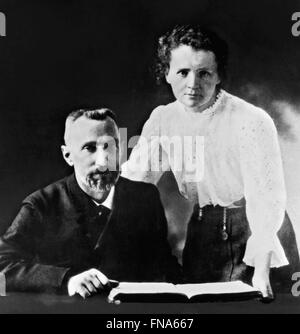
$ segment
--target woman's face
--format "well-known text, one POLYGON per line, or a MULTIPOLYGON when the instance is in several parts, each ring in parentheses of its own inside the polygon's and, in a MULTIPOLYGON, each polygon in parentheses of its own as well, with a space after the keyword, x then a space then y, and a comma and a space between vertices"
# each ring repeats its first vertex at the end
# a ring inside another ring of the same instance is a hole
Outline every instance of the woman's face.
POLYGON ((181 102, 186 108, 200 112, 210 106, 214 102, 216 89, 216 85, 220 83, 220 79, 217 70, 217 65, 214 53, 210 51, 202 50, 196 50, 189 46, 185 45, 182 45, 171 51, 171 58, 169 66, 169 71, 166 77, 167 82, 171 85, 175 98, 181 102))

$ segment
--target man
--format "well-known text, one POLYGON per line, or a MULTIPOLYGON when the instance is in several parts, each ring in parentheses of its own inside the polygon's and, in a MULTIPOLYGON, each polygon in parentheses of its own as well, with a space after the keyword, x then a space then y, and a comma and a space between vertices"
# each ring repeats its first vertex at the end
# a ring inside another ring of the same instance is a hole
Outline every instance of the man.
POLYGON ((130 181, 119 176, 119 134, 113 112, 108 109, 76 110, 67 117, 65 129, 65 145, 61 146, 64 159, 69 165, 74 167, 74 174, 33 193, 24 200, 19 213, 10 227, 0 240, 0 269, 6 276, 7 290, 24 291, 54 292, 58 293, 66 292, 70 295, 79 294, 84 298, 109 285, 109 280, 142 281, 159 281, 172 279, 177 274, 177 263, 171 254, 167 240, 167 224, 157 189, 153 186, 144 183, 130 181))

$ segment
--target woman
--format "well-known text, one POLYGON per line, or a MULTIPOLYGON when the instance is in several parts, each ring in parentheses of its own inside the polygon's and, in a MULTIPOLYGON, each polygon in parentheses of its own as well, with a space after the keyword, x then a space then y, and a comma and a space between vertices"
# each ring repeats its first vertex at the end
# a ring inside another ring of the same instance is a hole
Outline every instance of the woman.
POLYGON ((185 245, 182 254, 183 271, 185 280, 189 282, 225 281, 240 279, 248 282, 252 278, 252 284, 261 291, 264 297, 273 297, 269 276, 271 267, 279 267, 288 264, 284 251, 277 236, 278 231, 284 219, 286 196, 281 158, 276 129, 272 120, 266 112, 227 92, 221 88, 225 75, 227 60, 227 45, 213 33, 197 27, 187 26, 179 26, 159 39, 158 55, 159 59, 158 72, 170 85, 176 100, 168 105, 157 107, 145 124, 139 141, 132 151, 129 161, 122 166, 123 176, 133 179, 157 184, 165 170, 171 169, 174 175, 180 192, 194 208, 187 229, 185 240, 176 240, 185 245), (158 164, 154 157, 159 157, 158 164))

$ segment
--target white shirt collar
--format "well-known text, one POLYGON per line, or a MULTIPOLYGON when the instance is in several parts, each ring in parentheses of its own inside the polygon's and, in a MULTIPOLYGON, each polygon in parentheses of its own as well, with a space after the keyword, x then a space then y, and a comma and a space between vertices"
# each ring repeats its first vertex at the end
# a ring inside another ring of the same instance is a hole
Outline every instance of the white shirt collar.
POLYGON ((97 206, 102 205, 111 210, 112 210, 113 206, 113 202, 115 190, 115 186, 113 186, 110 191, 105 201, 101 203, 99 203, 93 200, 93 201, 97 206))

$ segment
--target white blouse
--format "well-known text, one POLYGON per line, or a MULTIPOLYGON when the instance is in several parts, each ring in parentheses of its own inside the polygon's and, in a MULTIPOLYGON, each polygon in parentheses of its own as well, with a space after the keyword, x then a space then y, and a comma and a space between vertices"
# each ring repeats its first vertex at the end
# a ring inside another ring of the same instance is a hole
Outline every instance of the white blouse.
POLYGON ((145 124, 139 141, 132 151, 130 158, 122 167, 122 176, 135 180, 157 184, 164 171, 169 170, 173 172, 181 194, 190 201, 199 203, 200 207, 210 204, 228 207, 244 197, 246 201, 246 213, 252 234, 248 240, 243 261, 248 265, 254 266, 254 259, 257 254, 262 254, 271 251, 271 267, 278 267, 288 264, 284 251, 276 234, 283 223, 286 204, 286 195, 281 157, 276 128, 270 116, 263 110, 239 98, 221 90, 214 105, 200 113, 186 111, 183 105, 178 101, 162 106, 157 107, 145 124))

